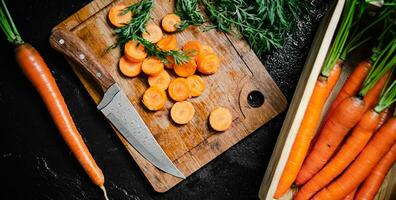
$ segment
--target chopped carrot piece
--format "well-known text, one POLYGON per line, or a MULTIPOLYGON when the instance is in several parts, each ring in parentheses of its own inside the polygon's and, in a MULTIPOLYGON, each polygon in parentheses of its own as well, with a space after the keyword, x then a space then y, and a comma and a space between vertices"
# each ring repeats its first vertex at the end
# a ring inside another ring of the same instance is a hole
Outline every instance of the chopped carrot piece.
POLYGON ((164 64, 167 69, 173 69, 174 67, 174 60, 173 56, 167 56, 166 59, 168 62, 164 64))
POLYGON ((217 108, 211 112, 209 118, 209 122, 212 128, 217 131, 224 131, 228 129, 231 125, 232 121, 232 117, 231 113, 228 109, 223 107, 218 107, 220 108, 217 108))
POLYGON ((161 29, 158 25, 151 23, 147 25, 146 28, 145 32, 142 33, 142 37, 146 40, 152 43, 157 43, 163 36, 162 30, 161 29))
POLYGON ((170 114, 173 121, 178 124, 186 124, 190 121, 191 121, 195 113, 195 110, 193 106, 190 102, 184 101, 180 102, 177 102, 172 106, 170 114))
POLYGON ((168 87, 170 83, 170 77, 169 73, 165 70, 164 70, 161 72, 156 76, 149 76, 148 81, 149 85, 151 86, 155 86, 163 90, 166 90, 168 87))
POLYGON ((190 86, 188 81, 184 78, 177 78, 173 80, 172 80, 170 84, 169 83, 168 92, 169 96, 175 101, 183 101, 190 97, 190 86))
POLYGON ((142 102, 147 108, 148 109, 152 111, 156 111, 161 109, 163 108, 165 104, 167 99, 165 91, 155 86, 152 86, 146 90, 143 96, 142 102))
POLYGON ((174 14, 167 14, 162 20, 162 24, 161 22, 162 27, 165 31, 170 33, 172 32, 176 32, 178 30, 178 26, 179 26, 181 22, 181 18, 178 15, 174 14))
POLYGON ((108 14, 108 18, 111 24, 119 28, 124 26, 132 20, 132 15, 131 11, 129 11, 126 13, 122 15, 122 14, 127 7, 123 4, 119 4, 114 6, 110 9, 110 10, 108 14))
POLYGON ((218 69, 220 65, 220 60, 218 56, 214 54, 210 54, 204 55, 206 54, 202 54, 198 56, 197 61, 197 67, 198 71, 204 74, 213 74, 218 71, 218 69))
POLYGON ((161 60, 156 57, 149 57, 145 59, 142 64, 142 71, 146 74, 151 76, 155 76, 160 74, 164 69, 164 65, 161 60))
POLYGON ((201 77, 200 77, 196 75, 192 75, 188 77, 187 78, 187 79, 190 85, 190 96, 195 97, 199 96, 204 92, 205 88, 205 84, 201 77))
POLYGON ((122 56, 119 62, 119 68, 122 74, 126 76, 127 77, 134 77, 138 76, 141 72, 142 64, 142 62, 132 62, 125 58, 125 56, 122 56))
POLYGON ((209 54, 213 54, 214 52, 212 48, 208 45, 202 45, 201 48, 200 55, 205 54, 205 55, 209 54))
POLYGON ((176 36, 172 35, 170 35, 163 37, 157 44, 158 48, 164 51, 177 50, 177 40, 176 36))
POLYGON ((189 62, 182 64, 178 65, 174 65, 174 70, 177 75, 183 77, 187 77, 193 75, 195 73, 197 66, 196 61, 191 59, 189 62))
POLYGON ((197 56, 201 54, 202 50, 202 46, 200 42, 195 40, 191 41, 189 41, 183 46, 182 50, 188 53, 188 54, 192 59, 196 59, 197 56))
POLYGON ((147 56, 147 54, 143 45, 136 41, 130 40, 125 45, 125 57, 132 62, 142 62, 147 56))

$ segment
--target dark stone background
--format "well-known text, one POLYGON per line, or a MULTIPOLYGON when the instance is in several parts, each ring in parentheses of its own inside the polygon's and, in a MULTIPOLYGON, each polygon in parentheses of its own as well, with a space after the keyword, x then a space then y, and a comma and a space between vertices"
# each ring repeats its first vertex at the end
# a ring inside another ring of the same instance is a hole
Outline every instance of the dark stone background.
MULTIPOLYGON (((106 176, 106 185, 110 199, 257 199, 260 184, 268 163, 286 112, 280 115, 223 154, 165 194, 155 193, 150 185, 114 133, 102 115, 96 110, 93 102, 65 61, 63 57, 50 48, 48 41, 50 30, 57 24, 87 4, 89 0, 7 0, 9 8, 24 39, 29 42, 39 50, 53 73, 68 105, 75 122, 93 155, 106 176)), ((14 59, 12 46, 8 44, 1 34, 0 45, 0 64, 2 71, 0 75, 0 109, 1 113, 0 130, 1 168, 0 177, 3 184, 0 193, 0 199, 102 199, 102 193, 89 179, 70 152, 60 136, 39 96, 21 72, 14 59)), ((309 9, 303 13, 303 17, 298 24, 299 30, 290 36, 284 48, 262 56, 262 60, 271 74, 290 102, 315 33, 318 24, 329 4, 327 1, 311 0, 309 9)))

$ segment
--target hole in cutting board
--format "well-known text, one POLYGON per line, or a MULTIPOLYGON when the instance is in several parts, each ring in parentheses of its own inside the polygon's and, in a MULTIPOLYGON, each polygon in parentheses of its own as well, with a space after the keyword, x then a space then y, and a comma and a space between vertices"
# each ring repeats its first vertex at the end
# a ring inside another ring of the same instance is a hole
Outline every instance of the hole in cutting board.
POLYGON ((257 90, 254 90, 250 92, 247 97, 247 101, 250 106, 254 108, 258 108, 258 107, 262 106, 265 100, 265 98, 262 92, 261 92, 257 90))

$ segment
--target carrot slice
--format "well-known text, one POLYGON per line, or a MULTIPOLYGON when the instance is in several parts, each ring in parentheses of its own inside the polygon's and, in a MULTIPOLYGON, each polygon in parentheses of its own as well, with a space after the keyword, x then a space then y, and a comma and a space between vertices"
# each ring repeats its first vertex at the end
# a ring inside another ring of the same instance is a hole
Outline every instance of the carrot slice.
POLYGON ((177 75, 183 77, 187 77, 193 75, 195 73, 197 66, 196 61, 192 59, 188 62, 183 64, 178 65, 174 65, 174 70, 177 75))
POLYGON ((125 56, 122 56, 119 62, 119 68, 122 74, 126 76, 127 77, 134 77, 138 76, 141 72, 142 64, 142 62, 132 62, 125 58, 125 56))
POLYGON ((212 48, 208 45, 202 45, 201 48, 200 54, 207 54, 205 55, 209 54, 213 54, 214 52, 212 48))
POLYGON ((173 69, 174 67, 174 60, 173 56, 166 56, 166 60, 169 62, 164 64, 167 69, 173 69))
POLYGON ((170 83, 170 77, 169 73, 165 70, 164 70, 156 76, 149 76, 148 81, 149 85, 151 86, 155 86, 163 90, 166 90, 168 87, 170 83))
POLYGON ((186 124, 190 121, 191 121, 195 113, 195 110, 193 106, 190 102, 184 101, 180 102, 177 102, 172 106, 170 114, 173 121, 178 124, 186 124))
POLYGON ((190 85, 190 96, 194 97, 198 97, 199 96, 204 92, 205 88, 205 84, 201 77, 200 77, 196 75, 192 75, 188 77, 187 78, 187 79, 190 85))
POLYGON ((127 6, 123 4, 119 4, 114 6, 110 9, 110 10, 108 14, 108 18, 111 24, 119 28, 124 26, 129 22, 132 20, 132 12, 130 11, 122 15, 122 12, 123 14, 125 8, 127 8, 127 6))
POLYGON ((198 71, 204 74, 213 74, 217 72, 220 65, 220 60, 217 55, 213 54, 209 54, 205 55, 206 54, 202 54, 198 56, 197 61, 197 67, 198 71))
POLYGON ((231 125, 232 121, 232 117, 231 113, 228 109, 223 107, 218 107, 220 108, 217 108, 211 112, 209 118, 209 122, 212 128, 217 131, 224 131, 228 129, 231 125))
POLYGON ((163 37, 157 44, 158 48, 164 51, 177 50, 177 41, 176 36, 172 35, 170 35, 163 37))
POLYGON ((202 51, 202 46, 200 42, 195 40, 191 41, 189 41, 183 46, 182 50, 188 53, 188 54, 192 59, 196 59, 198 55, 200 55, 202 51))
POLYGON ((167 99, 165 91, 155 86, 152 86, 145 91, 142 101, 146 108, 152 111, 156 111, 161 109, 163 108, 165 104, 167 99))
POLYGON ((172 80, 168 88, 168 93, 171 98, 176 101, 183 101, 190 97, 190 86, 188 81, 184 78, 177 78, 173 80, 172 80))
POLYGON ((130 40, 125 45, 125 57, 132 62, 142 62, 147 56, 147 54, 143 45, 136 41, 130 40))
POLYGON ((176 32, 178 29, 179 24, 181 23, 181 19, 178 15, 171 13, 173 14, 168 14, 162 19, 162 23, 161 24, 163 29, 167 32, 176 32))
POLYGON ((161 29, 158 25, 151 23, 147 25, 146 28, 145 32, 142 33, 142 37, 146 40, 152 43, 157 43, 163 36, 162 30, 161 29))
POLYGON ((145 59, 142 64, 142 71, 146 74, 151 76, 155 76, 160 74, 164 69, 164 65, 161 60, 155 57, 149 57, 145 59))

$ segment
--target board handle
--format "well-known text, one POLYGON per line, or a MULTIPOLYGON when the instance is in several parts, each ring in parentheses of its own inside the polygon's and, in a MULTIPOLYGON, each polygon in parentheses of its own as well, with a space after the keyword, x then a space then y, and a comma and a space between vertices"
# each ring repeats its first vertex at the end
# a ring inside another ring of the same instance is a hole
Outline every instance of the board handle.
POLYGON ((94 79, 105 93, 109 87, 115 83, 114 79, 111 76, 106 70, 104 66, 100 63, 98 59, 90 48, 86 45, 84 41, 79 38, 78 36, 71 32, 63 29, 56 29, 52 31, 49 41, 52 47, 59 52, 65 56, 69 59, 76 63, 94 79))

